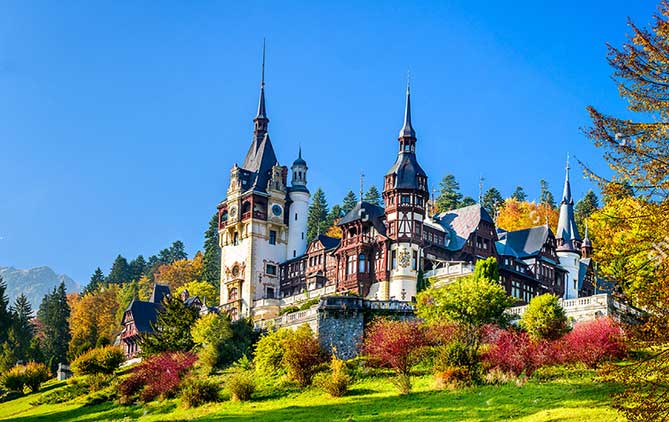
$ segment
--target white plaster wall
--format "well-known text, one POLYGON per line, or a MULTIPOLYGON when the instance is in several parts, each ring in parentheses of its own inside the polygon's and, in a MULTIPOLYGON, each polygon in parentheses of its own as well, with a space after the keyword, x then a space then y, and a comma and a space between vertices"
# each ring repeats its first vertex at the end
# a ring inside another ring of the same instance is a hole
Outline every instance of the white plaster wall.
POLYGON ((560 262, 560 266, 569 272, 568 275, 568 279, 565 286, 565 299, 573 299, 578 297, 578 276, 580 255, 573 252, 557 252, 560 262), (575 279, 577 283, 574 283, 575 279))
POLYGON ((293 201, 290 207, 290 214, 288 218, 289 221, 287 255, 287 259, 303 255, 306 251, 307 247, 307 225, 308 207, 310 194, 306 192, 290 192, 289 197, 293 201), (295 218, 297 213, 297 221, 295 218))
POLYGON ((392 270, 392 258, 389 259, 389 265, 391 266, 389 286, 389 299, 404 301, 411 301, 412 297, 415 297, 417 293, 417 270, 412 270, 412 260, 414 251, 418 253, 418 260, 420 260, 420 251, 418 245, 406 243, 400 243, 391 245, 391 255, 394 249, 396 252, 397 265, 396 269, 392 270), (400 254, 403 252, 409 252, 409 265, 403 268, 400 264, 400 254), (404 295, 401 294, 404 290, 404 295))

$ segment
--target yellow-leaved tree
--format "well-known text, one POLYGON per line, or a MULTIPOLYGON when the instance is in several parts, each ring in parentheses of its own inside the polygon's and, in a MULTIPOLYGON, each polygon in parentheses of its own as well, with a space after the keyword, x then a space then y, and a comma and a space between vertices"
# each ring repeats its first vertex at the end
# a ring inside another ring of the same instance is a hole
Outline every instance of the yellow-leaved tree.
POLYGON ((551 229, 555 232, 559 216, 558 210, 546 204, 538 204, 534 202, 520 201, 514 198, 509 198, 505 200, 503 205, 499 208, 496 223, 497 227, 501 228, 507 231, 515 231, 546 224, 546 219, 551 229))

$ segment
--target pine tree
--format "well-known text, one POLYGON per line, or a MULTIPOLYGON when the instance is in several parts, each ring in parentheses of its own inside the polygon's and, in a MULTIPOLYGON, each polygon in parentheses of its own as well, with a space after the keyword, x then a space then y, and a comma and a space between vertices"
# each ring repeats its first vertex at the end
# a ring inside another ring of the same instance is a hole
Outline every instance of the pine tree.
POLYGON ((364 197, 364 201, 374 205, 381 206, 382 204, 381 196, 379 192, 376 187, 377 186, 371 185, 367 192, 365 193, 364 197))
POLYGON ((42 332, 43 338, 41 348, 45 358, 50 364, 50 371, 55 372, 58 363, 63 363, 67 361, 68 344, 71 337, 69 327, 70 308, 67 299, 65 285, 62 283, 50 293, 45 296, 38 310, 37 316, 42 326, 42 332))
POLYGON ((197 309, 191 306, 187 306, 178 296, 170 296, 165 298, 162 303, 163 308, 158 314, 156 321, 151 324, 152 329, 152 333, 144 333, 140 335, 140 341, 142 353, 145 357, 167 351, 188 351, 192 349, 195 344, 191 334, 191 329, 197 320, 199 316, 197 309))
POLYGON ((183 260, 187 259, 187 255, 184 244, 180 240, 175 241, 169 248, 161 250, 159 254, 158 258, 162 264, 170 264, 174 262, 179 260, 183 260))
POLYGON ((555 208, 556 206, 555 200, 553 194, 550 192, 548 182, 542 179, 540 182, 541 193, 540 194, 540 203, 546 205, 547 205, 551 208, 555 208))
POLYGON ((325 234, 328 228, 328 204, 324 193, 321 188, 318 188, 314 194, 311 205, 310 204, 307 220, 307 240, 310 242, 315 239, 318 234, 325 234))
POLYGON ((580 233, 583 234, 585 230, 585 222, 590 216, 594 212, 599 208, 599 201, 597 195, 590 189, 585 196, 581 200, 576 203, 574 210, 574 216, 580 233))
POLYGON ((512 198, 519 202, 522 202, 527 200, 527 195, 524 190, 525 189, 521 186, 517 186, 511 197, 512 198))
POLYGON ((122 284, 126 282, 130 281, 130 267, 125 257, 118 255, 114 262, 112 266, 109 274, 106 281, 110 284, 122 284))
POLYGON ((337 223, 343 216, 343 212, 341 208, 338 204, 334 204, 336 205, 333 205, 327 217, 327 223, 328 227, 331 227, 337 223))
POLYGON ((358 200, 357 197, 353 191, 349 191, 344 198, 341 207, 344 216, 345 215, 349 213, 357 204, 358 200))
POLYGON ((442 212, 449 211, 458 207, 462 199, 462 195, 459 191, 460 187, 454 176, 449 174, 444 177, 440 183, 440 188, 439 195, 435 201, 437 212, 442 212))
POLYGON ((481 205, 485 208, 494 219, 498 211, 504 204, 504 200, 501 194, 495 187, 492 187, 487 190, 483 196, 481 205))
POLYGON ((465 207, 477 204, 477 201, 473 198, 469 196, 465 196, 460 202, 458 206, 459 207, 465 207))
POLYGON ((34 334, 34 329, 31 320, 33 312, 31 305, 27 297, 22 292, 16 299, 11 309, 13 320, 12 330, 15 341, 14 345, 17 357, 21 360, 28 361, 30 357, 30 347, 34 334))
POLYGON ((204 252, 203 258, 204 262, 204 269, 203 276, 204 280, 216 287, 218 287, 220 283, 221 250, 219 246, 218 229, 218 212, 216 212, 210 220, 208 229, 205 231, 204 252))
POLYGON ((130 262, 129 267, 129 276, 130 280, 139 280, 144 273, 146 265, 146 261, 143 255, 138 255, 135 259, 130 262))
POLYGON ((0 344, 8 340, 9 328, 12 324, 12 316, 8 308, 9 300, 6 294, 7 287, 6 283, 0 275, 0 344))
POLYGON ((102 286, 106 283, 104 274, 100 268, 101 267, 97 267, 90 280, 87 286, 83 290, 82 294, 88 294, 93 292, 97 290, 101 286, 102 286))

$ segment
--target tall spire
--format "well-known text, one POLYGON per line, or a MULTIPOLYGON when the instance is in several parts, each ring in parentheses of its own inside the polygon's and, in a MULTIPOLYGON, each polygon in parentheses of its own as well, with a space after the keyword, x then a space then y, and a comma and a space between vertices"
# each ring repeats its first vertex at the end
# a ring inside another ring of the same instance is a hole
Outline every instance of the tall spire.
POLYGON ((571 251, 578 250, 576 243, 581 241, 575 219, 573 206, 574 202, 571 193, 569 175, 569 156, 567 156, 565 179, 563 193, 560 207, 560 211, 556 236, 559 241, 558 250, 571 251))
POLYGON ((403 138, 415 138, 416 135, 411 123, 411 114, 410 91, 410 81, 408 77, 407 79, 406 98, 404 120, 403 126, 398 137, 403 138))
POLYGON ((255 130, 257 137, 262 137, 267 130, 269 120, 267 117, 265 101, 265 49, 265 39, 263 39, 262 57, 261 78, 261 86, 257 114, 254 120, 255 126, 255 130))

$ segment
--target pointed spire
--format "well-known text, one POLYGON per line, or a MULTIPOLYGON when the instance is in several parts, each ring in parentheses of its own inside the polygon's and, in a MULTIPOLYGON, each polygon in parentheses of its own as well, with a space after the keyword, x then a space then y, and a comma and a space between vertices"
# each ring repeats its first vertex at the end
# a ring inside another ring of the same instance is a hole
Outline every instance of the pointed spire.
POLYGON ((574 242, 580 242, 581 239, 579 235, 577 225, 575 220, 573 207, 574 203, 571 193, 569 175, 569 156, 568 154, 565 170, 566 168, 565 180, 562 199, 560 206, 560 211, 556 236, 556 238, 560 240, 561 244, 558 248, 558 250, 569 251, 575 251, 577 247, 574 242))
POLYGON ((400 138, 415 138, 416 135, 411 123, 411 114, 410 91, 410 81, 407 77, 406 99, 405 108, 404 123, 399 135, 400 138))
POLYGON ((571 195, 571 193, 569 175, 570 168, 569 163, 569 154, 567 154, 566 168, 565 166, 566 171, 564 187, 562 199, 562 203, 567 204, 573 205, 573 199, 571 195))
POLYGON ((265 39, 263 39, 262 57, 261 80, 261 88, 259 101, 257 114, 255 120, 263 119, 267 119, 264 88, 265 86, 265 52, 266 50, 265 39))

